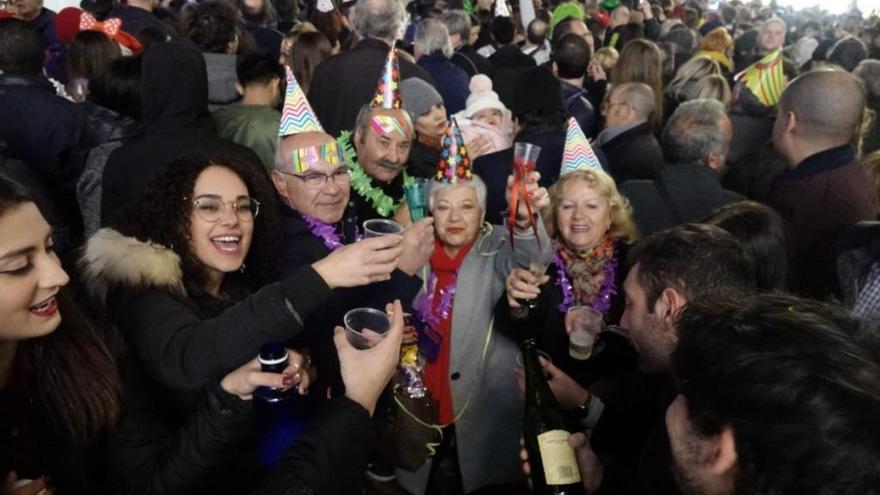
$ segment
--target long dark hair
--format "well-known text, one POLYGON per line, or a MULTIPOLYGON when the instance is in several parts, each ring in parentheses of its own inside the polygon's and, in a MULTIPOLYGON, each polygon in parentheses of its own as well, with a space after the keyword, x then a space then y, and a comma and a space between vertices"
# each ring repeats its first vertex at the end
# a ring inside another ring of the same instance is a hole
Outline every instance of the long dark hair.
POLYGON ((229 287, 229 283, 243 283, 248 291, 252 292, 277 279, 278 207, 275 190, 262 167, 228 155, 206 152, 183 155, 173 160, 157 174, 147 187, 140 201, 126 213, 127 222, 117 227, 121 233, 165 246, 175 252, 180 257, 186 291, 192 296, 206 296, 207 271, 189 247, 190 215, 192 211, 192 195, 196 181, 203 171, 212 166, 224 167, 234 172, 246 185, 249 195, 261 203, 259 214, 254 221, 253 238, 249 251, 245 259, 243 273, 239 272, 228 274, 224 277, 224 287, 229 287))
MULTIPOLYGON (((26 387, 33 395, 36 401, 59 432, 68 434, 72 441, 83 444, 114 424, 119 414, 121 385, 115 362, 107 347, 98 336, 94 327, 78 307, 66 289, 62 289, 57 298, 63 321, 60 327, 48 335, 19 342, 16 352, 12 384, 26 387)), ((29 193, 20 185, 0 174, 0 218, 15 207, 33 202, 29 193)))

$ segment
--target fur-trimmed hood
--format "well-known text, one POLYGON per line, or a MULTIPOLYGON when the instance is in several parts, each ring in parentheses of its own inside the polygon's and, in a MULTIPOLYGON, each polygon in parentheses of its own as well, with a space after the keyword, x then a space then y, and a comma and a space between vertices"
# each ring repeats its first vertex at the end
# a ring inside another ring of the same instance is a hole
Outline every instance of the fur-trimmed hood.
POLYGON ((113 229, 104 228, 97 231, 87 242, 79 263, 83 284, 93 302, 104 308, 109 291, 118 287, 145 288, 163 288, 177 294, 185 294, 181 261, 178 255, 167 247, 154 243, 141 241, 133 237, 128 237, 113 229))

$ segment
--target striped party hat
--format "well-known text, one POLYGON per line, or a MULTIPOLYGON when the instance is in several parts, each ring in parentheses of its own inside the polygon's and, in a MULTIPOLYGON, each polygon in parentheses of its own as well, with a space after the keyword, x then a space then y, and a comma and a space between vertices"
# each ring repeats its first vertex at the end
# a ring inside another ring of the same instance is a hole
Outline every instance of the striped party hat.
POLYGON ((771 53, 735 76, 735 81, 743 83, 765 107, 773 107, 778 103, 787 81, 783 69, 783 58, 781 49, 771 53))
POLYGON ((399 86, 399 67, 397 53, 393 47, 389 52, 386 62, 379 80, 376 94, 372 102, 371 108, 396 109, 402 108, 399 86))
POLYGON ((560 176, 576 170, 587 169, 604 170, 584 134, 574 117, 570 117, 568 123, 561 170, 560 176))
POLYGON ((287 65, 287 83, 285 99, 282 116, 279 128, 279 136, 282 137, 307 132, 324 132, 324 131, 305 95, 301 87, 298 83, 291 69, 287 65))

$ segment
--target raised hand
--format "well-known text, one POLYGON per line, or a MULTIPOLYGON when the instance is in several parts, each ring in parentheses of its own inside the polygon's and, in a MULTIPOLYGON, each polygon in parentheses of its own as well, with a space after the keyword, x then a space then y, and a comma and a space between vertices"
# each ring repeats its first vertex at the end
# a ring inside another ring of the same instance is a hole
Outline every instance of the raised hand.
POLYGON ((544 275, 537 277, 529 271, 521 268, 514 268, 507 278, 506 283, 507 296, 509 305, 514 308, 521 307, 516 299, 531 300, 537 298, 540 293, 540 285, 547 282, 550 276, 544 275))
POLYGON ((311 265, 331 288, 342 287, 354 287, 390 279, 390 274, 396 267, 403 249, 403 237, 398 235, 387 235, 378 237, 366 239, 342 247, 311 265))
POLYGON ((398 299, 392 304, 386 305, 386 311, 391 318, 391 328, 381 341, 369 349, 358 350, 349 343, 345 335, 345 330, 339 326, 335 327, 334 341, 337 349, 340 365, 340 372, 346 390, 345 395, 350 399, 360 404, 372 415, 380 395, 394 374, 399 360, 401 343, 404 331, 403 309, 398 299))
POLYGON ((406 229, 403 235, 403 248, 402 253, 398 262, 398 268, 409 275, 413 275, 421 269, 429 260, 434 250, 434 239, 433 218, 429 217, 421 220, 406 229))

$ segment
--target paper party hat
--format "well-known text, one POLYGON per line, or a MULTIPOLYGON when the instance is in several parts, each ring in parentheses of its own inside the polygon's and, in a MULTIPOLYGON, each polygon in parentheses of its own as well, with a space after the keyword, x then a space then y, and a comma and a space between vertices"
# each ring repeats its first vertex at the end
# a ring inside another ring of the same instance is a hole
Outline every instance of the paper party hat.
POLYGON ((783 58, 781 49, 771 53, 735 76, 735 81, 741 81, 765 107, 774 107, 778 102, 786 83, 783 67, 783 58))
POLYGON ((287 85, 284 106, 279 128, 279 136, 282 137, 307 132, 324 132, 324 131, 305 95, 297 81, 290 67, 286 67, 287 75, 287 85))
POLYGON ((564 175, 575 170, 588 169, 603 170, 601 165, 578 123, 573 117, 570 117, 568 123, 561 170, 559 175, 564 175))
POLYGON ((393 47, 389 52, 386 62, 379 80, 376 94, 372 102, 371 108, 397 109, 401 108, 401 101, 399 87, 399 74, 398 59, 396 50, 393 47))
POLYGON ((471 163, 467 149, 458 126, 456 120, 452 119, 446 133, 441 141, 441 148, 437 171, 434 178, 439 182, 446 182, 452 184, 462 181, 468 181, 472 178, 471 163))

